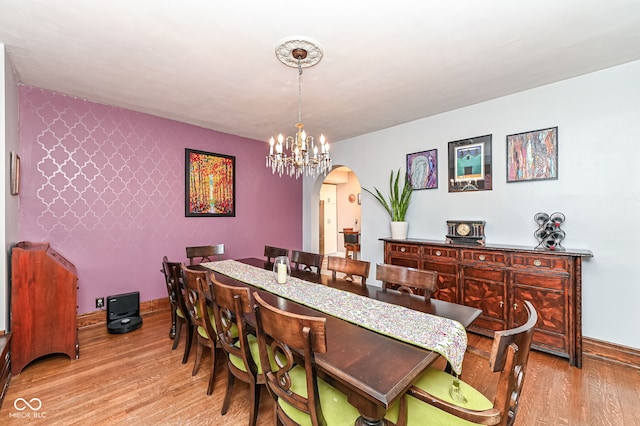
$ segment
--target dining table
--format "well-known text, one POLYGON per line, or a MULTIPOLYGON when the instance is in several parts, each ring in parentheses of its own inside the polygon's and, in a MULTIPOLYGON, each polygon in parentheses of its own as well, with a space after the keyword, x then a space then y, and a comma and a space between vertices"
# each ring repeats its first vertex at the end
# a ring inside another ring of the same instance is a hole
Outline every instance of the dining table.
MULTIPOLYGON (((288 312, 326 318, 327 352, 314 355, 319 377, 346 394, 348 401, 361 413, 355 425, 370 426, 387 424, 384 417, 387 410, 404 395, 407 390, 441 355, 438 351, 430 350, 397 337, 390 333, 382 333, 371 328, 333 315, 267 290, 262 286, 251 284, 246 274, 265 277, 264 270, 270 271, 273 264, 258 258, 235 259, 203 263, 199 267, 212 271, 216 280, 225 284, 248 287, 257 292, 268 303, 288 312), (245 275, 240 279, 228 270, 243 269, 245 275)), ((392 290, 386 290, 374 285, 363 285, 338 277, 334 280, 331 275, 317 274, 299 269, 291 269, 291 276, 304 282, 335 289, 333 305, 340 305, 340 299, 358 295, 365 307, 373 303, 404 310, 407 318, 414 314, 427 314, 426 318, 453 320, 466 329, 482 312, 475 308, 434 299, 425 300, 422 296, 413 295, 392 290)), ((255 325, 255 316, 249 315, 246 323, 255 325)), ((366 316, 366 312, 361 311, 358 316, 366 316)), ((423 324, 412 324, 419 329, 423 324)), ((463 342, 466 348, 466 331, 463 342)), ((316 290, 328 290, 316 286, 316 290)), ((308 287, 313 293, 314 286, 308 287)))

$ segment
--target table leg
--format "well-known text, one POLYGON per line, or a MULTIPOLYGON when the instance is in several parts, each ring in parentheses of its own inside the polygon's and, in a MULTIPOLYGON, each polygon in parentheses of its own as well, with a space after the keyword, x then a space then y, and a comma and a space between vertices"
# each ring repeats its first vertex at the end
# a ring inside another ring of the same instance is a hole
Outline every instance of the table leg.
POLYGON ((365 419, 364 417, 360 416, 356 421, 355 425, 358 426, 386 426, 387 424, 386 420, 383 418, 378 420, 372 419, 365 419))

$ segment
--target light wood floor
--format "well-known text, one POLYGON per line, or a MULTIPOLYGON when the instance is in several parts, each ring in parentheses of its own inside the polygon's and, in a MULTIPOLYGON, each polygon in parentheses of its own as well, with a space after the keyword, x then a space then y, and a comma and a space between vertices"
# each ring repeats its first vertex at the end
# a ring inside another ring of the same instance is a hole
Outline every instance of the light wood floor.
MULTIPOLYGON (((13 378, 0 413, 0 425, 44 424, 49 425, 248 425, 247 385, 236 382, 231 410, 224 416, 219 415, 227 377, 221 355, 217 357, 218 366, 214 395, 206 396, 209 359, 205 358, 198 374, 192 377, 193 350, 188 365, 181 364, 184 339, 175 351, 171 350, 172 341, 168 338, 169 312, 158 312, 144 316, 143 328, 127 334, 110 336, 103 325, 80 330, 80 359, 71 361, 64 355, 50 356, 34 362, 13 378), (43 407, 37 412, 45 418, 35 419, 29 409, 18 411, 14 406, 14 400, 40 398, 43 407)), ((630 425, 640 425, 640 370, 586 357, 583 369, 570 367, 565 359, 532 351, 524 390, 516 425, 630 425)), ((490 392, 495 383, 478 358, 470 353, 465 359, 463 377, 481 390, 490 392)), ((258 425, 272 425, 272 405, 267 393, 263 390, 258 425)), ((490 340, 471 335, 470 340, 474 345, 487 346, 490 340)))

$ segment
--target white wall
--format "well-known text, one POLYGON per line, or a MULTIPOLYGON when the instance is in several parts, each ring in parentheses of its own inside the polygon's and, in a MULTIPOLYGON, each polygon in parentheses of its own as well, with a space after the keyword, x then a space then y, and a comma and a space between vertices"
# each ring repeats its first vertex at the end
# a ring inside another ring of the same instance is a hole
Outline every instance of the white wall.
POLYGON ((11 151, 18 152, 19 141, 18 130, 18 98, 17 81, 14 75, 11 62, 5 50, 4 45, 0 43, 0 83, 0 133, 0 144, 3 148, 0 152, 1 169, 0 181, 4 190, 2 194, 4 203, 4 208, 0 213, 3 217, 0 221, 0 238, 5 249, 4 254, 0 259, 0 301, 0 331, 6 330, 8 325, 8 287, 9 276, 8 271, 10 248, 17 242, 18 228, 18 209, 19 203, 18 196, 11 196, 9 185, 9 159, 11 151))
MULTIPOLYGON (((332 157, 335 164, 345 165, 353 170, 363 187, 386 189, 390 170, 406 166, 406 153, 438 148, 438 189, 416 191, 406 218, 410 221, 409 238, 444 240, 446 219, 479 219, 487 221, 486 238, 488 244, 504 244, 534 247, 538 243, 533 236, 536 226, 532 217, 538 212, 563 212, 567 218, 563 226, 567 236, 563 245, 568 248, 592 250, 595 257, 583 263, 583 335, 589 337, 640 349, 638 302, 640 298, 640 283, 636 250, 640 236, 640 181, 637 177, 640 154, 640 60, 627 64, 372 133, 333 144, 332 157), (530 182, 506 183, 506 135, 558 126, 559 180, 530 182), (470 193, 449 193, 447 187, 448 142, 492 133, 493 190, 470 193)), ((389 218, 380 205, 367 193, 362 193, 362 258, 374 263, 383 261, 383 244, 378 239, 389 235, 389 218)), ((304 237, 305 246, 312 246, 313 217, 310 213, 318 190, 317 182, 305 180, 305 190, 304 237)))

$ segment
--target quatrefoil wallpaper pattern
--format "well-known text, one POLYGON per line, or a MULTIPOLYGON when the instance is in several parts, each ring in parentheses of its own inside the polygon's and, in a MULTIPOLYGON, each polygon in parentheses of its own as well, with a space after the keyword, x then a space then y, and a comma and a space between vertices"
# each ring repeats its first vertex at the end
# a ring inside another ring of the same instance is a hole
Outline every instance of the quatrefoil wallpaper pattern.
POLYGON ((19 235, 23 241, 45 241, 77 266, 79 278, 79 313, 94 311, 94 298, 131 291, 141 291, 141 302, 167 296, 160 270, 162 256, 185 262, 185 246, 226 243, 228 256, 261 256, 265 243, 294 247, 301 245, 301 182, 272 176, 264 166, 265 145, 255 141, 149 115, 87 101, 28 86, 20 86, 20 152, 22 166, 19 235), (237 216, 233 218, 184 218, 184 165, 185 147, 236 156, 237 216), (264 226, 263 216, 287 222, 288 234, 282 235, 278 226, 264 226))

